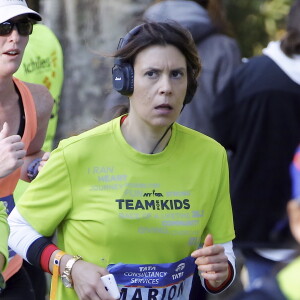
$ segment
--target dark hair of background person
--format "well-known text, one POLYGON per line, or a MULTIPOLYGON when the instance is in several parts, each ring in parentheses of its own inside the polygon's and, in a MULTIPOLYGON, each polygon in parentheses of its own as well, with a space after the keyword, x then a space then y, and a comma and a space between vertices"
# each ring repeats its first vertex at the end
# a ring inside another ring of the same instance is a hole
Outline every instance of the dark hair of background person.
POLYGON ((287 19, 287 23, 286 28, 287 32, 286 34, 281 41, 281 49, 286 55, 290 57, 295 54, 300 54, 300 0, 298 0, 293 4, 287 19))
POLYGON ((28 7, 38 12, 40 11, 40 8, 39 1, 33 0, 26 0, 28 7))
MULTIPOLYGON (((113 57, 117 57, 121 59, 123 63, 128 63, 133 67, 137 54, 146 48, 155 45, 159 45, 163 46, 172 45, 176 47, 185 56, 187 65, 187 81, 188 79, 186 96, 191 98, 196 90, 198 84, 197 79, 201 70, 201 64, 197 53, 197 49, 190 32, 179 25, 175 22, 145 22, 140 29, 128 42, 128 43, 114 53, 113 57)), ((117 113, 124 112, 122 105, 117 111, 117 113)))
MULTIPOLYGON (((227 17, 226 11, 222 0, 191 0, 193 1, 200 5, 207 10, 210 17, 218 32, 229 36, 233 37, 234 35, 233 31, 227 17)), ((165 1, 166 0, 156 0, 154 3, 165 1)))

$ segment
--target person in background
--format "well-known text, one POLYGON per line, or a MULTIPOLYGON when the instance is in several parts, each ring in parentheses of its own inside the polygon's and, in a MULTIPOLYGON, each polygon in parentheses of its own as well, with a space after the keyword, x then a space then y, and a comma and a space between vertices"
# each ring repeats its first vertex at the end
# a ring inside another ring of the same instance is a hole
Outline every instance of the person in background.
POLYGON ((146 22, 133 29, 120 41, 118 49, 114 56, 113 81, 116 90, 130 97, 130 109, 128 113, 82 134, 65 140, 52 152, 49 160, 24 194, 9 217, 11 230, 9 245, 31 263, 53 273, 51 293, 59 299, 113 299, 102 284, 101 277, 110 273, 114 275, 122 298, 136 298, 145 299, 169 297, 175 299, 188 300, 194 271, 197 266, 204 286, 212 293, 223 292, 232 282, 235 275, 235 259, 232 247, 232 240, 235 236, 230 202, 227 157, 225 149, 219 144, 205 135, 176 123, 183 106, 191 101, 197 87, 197 78, 201 67, 194 42, 189 32, 179 25, 172 22, 146 22), (58 235, 57 246, 48 239, 57 229, 58 235))
MULTIPOLYGON (((51 29, 43 24, 34 24, 32 34, 31 34, 23 56, 22 62, 20 67, 14 75, 17 78, 26 82, 43 85, 47 87, 54 100, 51 116, 49 121, 45 139, 42 149, 45 151, 50 152, 53 148, 53 143, 55 136, 57 124, 59 106, 63 82, 63 77, 64 73, 63 68, 63 54, 61 44, 51 29)), ((47 287, 46 278, 44 272, 38 268, 32 266, 25 261, 24 262, 24 266, 31 280, 35 292, 36 300, 44 299, 47 292, 47 287)), ((14 198, 16 203, 28 186, 30 184, 20 179, 14 191, 14 198)))
POLYGON ((5 287, 5 282, 2 273, 6 266, 8 261, 8 245, 7 240, 8 242, 9 229, 6 218, 7 218, 5 207, 1 201, 0 204, 0 253, 0 296, 5 287))
MULTIPOLYGON (((54 104, 49 122, 45 139, 42 149, 48 152, 52 151, 57 126, 59 105, 60 101, 64 75, 63 64, 63 53, 61 45, 58 39, 52 30, 46 25, 37 23, 33 25, 33 31, 29 38, 23 57, 22 62, 20 67, 14 75, 17 78, 26 82, 43 85, 47 87, 54 100, 54 104)), ((45 298, 46 291, 47 287, 45 275, 41 270, 32 266, 25 261, 24 266, 31 279, 36 295, 36 300, 45 298)), ((17 202, 28 186, 30 184, 20 179, 14 191, 14 198, 17 202)), ((29 8, 33 8, 31 3, 28 3, 29 8)))
POLYGON ((43 146, 43 150, 48 152, 52 150, 57 126, 59 106, 63 84, 64 75, 63 56, 63 51, 60 42, 52 30, 47 26, 43 24, 34 24, 32 34, 31 34, 23 56, 22 62, 20 67, 14 75, 18 79, 31 83, 40 84, 47 87, 54 100, 54 103, 50 120, 49 121, 45 140, 43 146))
MULTIPOLYGON (((48 154, 41 150, 43 144, 53 104, 53 100, 47 89, 43 86, 25 83, 12 76, 20 66, 23 54, 33 27, 32 20, 41 21, 41 16, 36 12, 28 8, 25 1, 0 0, 0 115, 0 200, 4 204, 9 215, 15 204, 13 193, 19 178, 28 182, 36 177, 39 169, 48 158, 48 154)), ((22 266, 23 259, 10 250, 8 265, 3 275, 7 285, 1 295, 6 299, 34 299, 30 281, 26 272, 22 266)))
MULTIPOLYGON (((64 75, 63 64, 63 53, 61 45, 57 37, 51 29, 43 24, 34 24, 32 34, 31 34, 23 56, 22 62, 20 67, 14 75, 17 78, 26 82, 43 85, 47 87, 54 100, 54 104, 49 122, 45 139, 42 149, 48 152, 52 151, 57 126, 59 105, 60 101, 64 75)), ((47 285, 45 276, 41 270, 32 266, 25 261, 24 266, 32 281, 36 295, 36 300, 45 298, 47 285)), ((30 184, 20 179, 14 191, 14 198, 17 202, 28 186, 30 184)), ((29 2, 29 7, 31 7, 29 2)))
POLYGON ((293 251, 290 247, 289 243, 292 238, 286 216, 286 206, 291 197, 291 182, 289 174, 289 167, 294 151, 300 139, 300 1, 296 0, 292 5, 287 19, 287 28, 285 36, 279 41, 272 41, 263 51, 263 55, 252 58, 237 69, 219 96, 213 112, 212 119, 214 126, 214 133, 213 137, 232 153, 229 160, 232 203, 237 236, 234 244, 242 250, 249 276, 249 289, 253 286, 255 280, 269 273, 277 261, 284 261, 293 251))
POLYGON ((297 245, 295 247, 296 250, 294 256, 285 264, 279 264, 271 274, 256 281, 254 288, 249 291, 243 292, 235 296, 233 300, 298 300, 300 293, 300 280, 299 276, 300 264, 300 144, 296 150, 294 158, 290 168, 290 172, 292 183, 292 199, 287 204, 287 212, 289 221, 289 225, 294 238, 297 245))
MULTIPOLYGON (((220 0, 196 0, 192 1, 178 0, 169 0, 165 1, 160 1, 151 6, 145 11, 143 16, 145 20, 159 21, 174 20, 190 31, 196 44, 202 67, 201 75, 198 79, 198 88, 190 105, 185 106, 178 119, 179 123, 209 136, 212 134, 210 117, 215 101, 216 96, 224 87, 232 73, 241 61, 239 48, 235 40, 229 36, 229 28, 226 21, 224 9, 220 0)), ((128 97, 122 96, 113 91, 105 101, 105 106, 103 115, 104 121, 107 121, 120 113, 116 109, 119 105, 128 104, 128 97)))

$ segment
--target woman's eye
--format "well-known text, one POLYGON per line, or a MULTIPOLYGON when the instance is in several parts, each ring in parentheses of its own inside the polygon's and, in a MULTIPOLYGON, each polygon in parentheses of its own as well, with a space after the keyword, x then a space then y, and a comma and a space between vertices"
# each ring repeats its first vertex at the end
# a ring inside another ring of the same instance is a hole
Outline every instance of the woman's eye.
POLYGON ((183 76, 183 72, 179 71, 172 71, 172 77, 177 78, 181 78, 183 76))
POLYGON ((147 74, 146 75, 149 77, 153 77, 157 74, 156 73, 155 71, 149 71, 145 73, 147 74))

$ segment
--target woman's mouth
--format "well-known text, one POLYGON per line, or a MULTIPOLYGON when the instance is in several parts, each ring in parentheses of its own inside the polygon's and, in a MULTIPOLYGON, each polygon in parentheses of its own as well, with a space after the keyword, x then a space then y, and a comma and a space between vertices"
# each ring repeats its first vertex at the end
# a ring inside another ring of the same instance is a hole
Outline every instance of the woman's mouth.
POLYGON ((5 54, 10 56, 14 56, 19 54, 20 52, 17 50, 10 50, 4 53, 5 54))
POLYGON ((155 109, 172 110, 172 107, 170 105, 166 104, 161 104, 163 105, 156 106, 155 109))

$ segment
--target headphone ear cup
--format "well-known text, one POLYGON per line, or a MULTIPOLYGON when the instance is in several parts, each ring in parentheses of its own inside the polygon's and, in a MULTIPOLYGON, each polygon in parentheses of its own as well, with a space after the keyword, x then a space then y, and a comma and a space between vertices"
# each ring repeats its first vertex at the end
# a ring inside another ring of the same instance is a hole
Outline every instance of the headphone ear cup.
POLYGON ((130 95, 133 93, 134 85, 134 72, 133 68, 130 64, 126 63, 122 63, 119 65, 115 65, 112 71, 113 88, 121 94, 124 95, 130 95))

